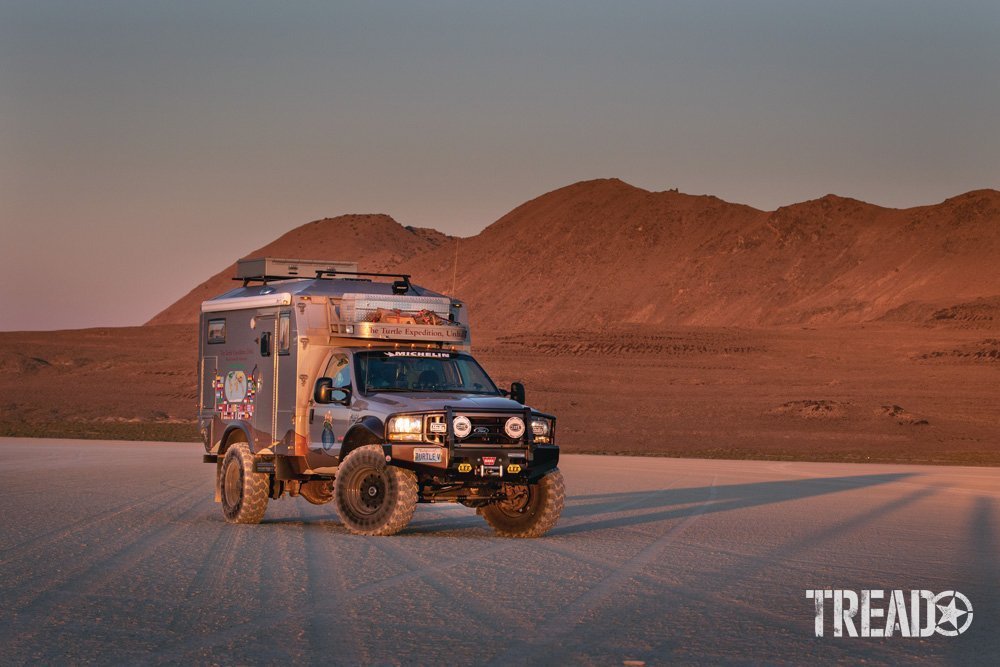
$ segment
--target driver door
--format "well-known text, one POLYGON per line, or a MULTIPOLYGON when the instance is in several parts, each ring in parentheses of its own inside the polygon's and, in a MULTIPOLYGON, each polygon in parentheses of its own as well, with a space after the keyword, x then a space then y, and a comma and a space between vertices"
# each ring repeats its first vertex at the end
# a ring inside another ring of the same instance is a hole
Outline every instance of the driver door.
MULTIPOLYGON (((352 422, 352 411, 350 406, 339 403, 317 403, 314 395, 311 403, 312 415, 310 426, 310 458, 320 457, 312 466, 334 465, 333 458, 339 456, 345 435, 352 422)), ((347 352, 334 351, 330 356, 320 377, 327 377, 333 380, 334 396, 342 396, 343 392, 337 392, 338 387, 350 389, 352 402, 356 393, 353 386, 351 357, 347 352)))

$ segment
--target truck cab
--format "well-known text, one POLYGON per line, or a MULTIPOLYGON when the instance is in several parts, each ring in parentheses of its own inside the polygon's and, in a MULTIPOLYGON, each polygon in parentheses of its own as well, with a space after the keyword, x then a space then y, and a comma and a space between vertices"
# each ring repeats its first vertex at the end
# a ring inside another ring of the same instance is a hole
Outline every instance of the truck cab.
POLYGON ((405 528, 419 502, 456 502, 475 508, 500 536, 538 537, 556 524, 564 502, 564 486, 558 463, 555 417, 527 407, 522 384, 500 389, 472 355, 467 309, 461 301, 411 284, 409 275, 361 273, 353 263, 268 259, 240 260, 236 277, 243 285, 202 304, 199 350, 200 403, 199 422, 205 449, 204 461, 216 464, 216 496, 228 521, 253 524, 262 520, 269 500, 300 496, 315 504, 334 503, 346 528, 359 534, 388 535, 405 528))

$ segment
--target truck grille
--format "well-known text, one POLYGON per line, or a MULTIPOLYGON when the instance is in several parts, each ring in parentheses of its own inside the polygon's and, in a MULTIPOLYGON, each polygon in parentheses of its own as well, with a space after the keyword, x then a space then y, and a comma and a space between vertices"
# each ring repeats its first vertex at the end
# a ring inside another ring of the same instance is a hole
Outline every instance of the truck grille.
POLYGON ((508 437, 504 431, 504 425, 509 415, 495 416, 469 417, 472 424, 472 433, 464 439, 456 439, 456 446, 473 445, 518 445, 521 440, 508 437))
MULTIPOLYGON (((524 446, 524 439, 510 438, 503 429, 507 420, 513 416, 523 416, 518 414, 477 415, 465 413, 472 425, 471 433, 465 438, 455 438, 455 446, 524 446)), ((444 445, 446 430, 444 414, 433 414, 428 416, 424 436, 425 441, 444 445)), ((454 417, 464 413, 454 412, 454 417)))

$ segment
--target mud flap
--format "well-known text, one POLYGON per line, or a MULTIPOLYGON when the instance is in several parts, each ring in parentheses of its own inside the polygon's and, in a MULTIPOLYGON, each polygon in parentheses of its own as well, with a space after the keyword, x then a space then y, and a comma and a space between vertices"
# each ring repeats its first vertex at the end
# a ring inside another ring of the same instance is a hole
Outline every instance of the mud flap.
POLYGON ((216 460, 217 467, 216 472, 215 487, 214 502, 221 503, 221 487, 222 471, 223 461, 221 457, 216 460))

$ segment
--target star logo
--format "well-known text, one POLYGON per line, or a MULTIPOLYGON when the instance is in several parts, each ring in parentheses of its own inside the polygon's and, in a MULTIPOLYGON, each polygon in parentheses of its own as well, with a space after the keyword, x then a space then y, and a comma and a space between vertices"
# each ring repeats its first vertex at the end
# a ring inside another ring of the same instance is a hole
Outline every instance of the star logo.
POLYGON ((936 633, 946 636, 955 636, 966 631, 972 622, 973 615, 971 603, 967 597, 958 591, 949 590, 941 592, 933 598, 933 602, 939 611, 936 633), (950 600, 949 604, 942 604, 943 600, 950 600), (951 628, 944 627, 947 623, 951 628))

